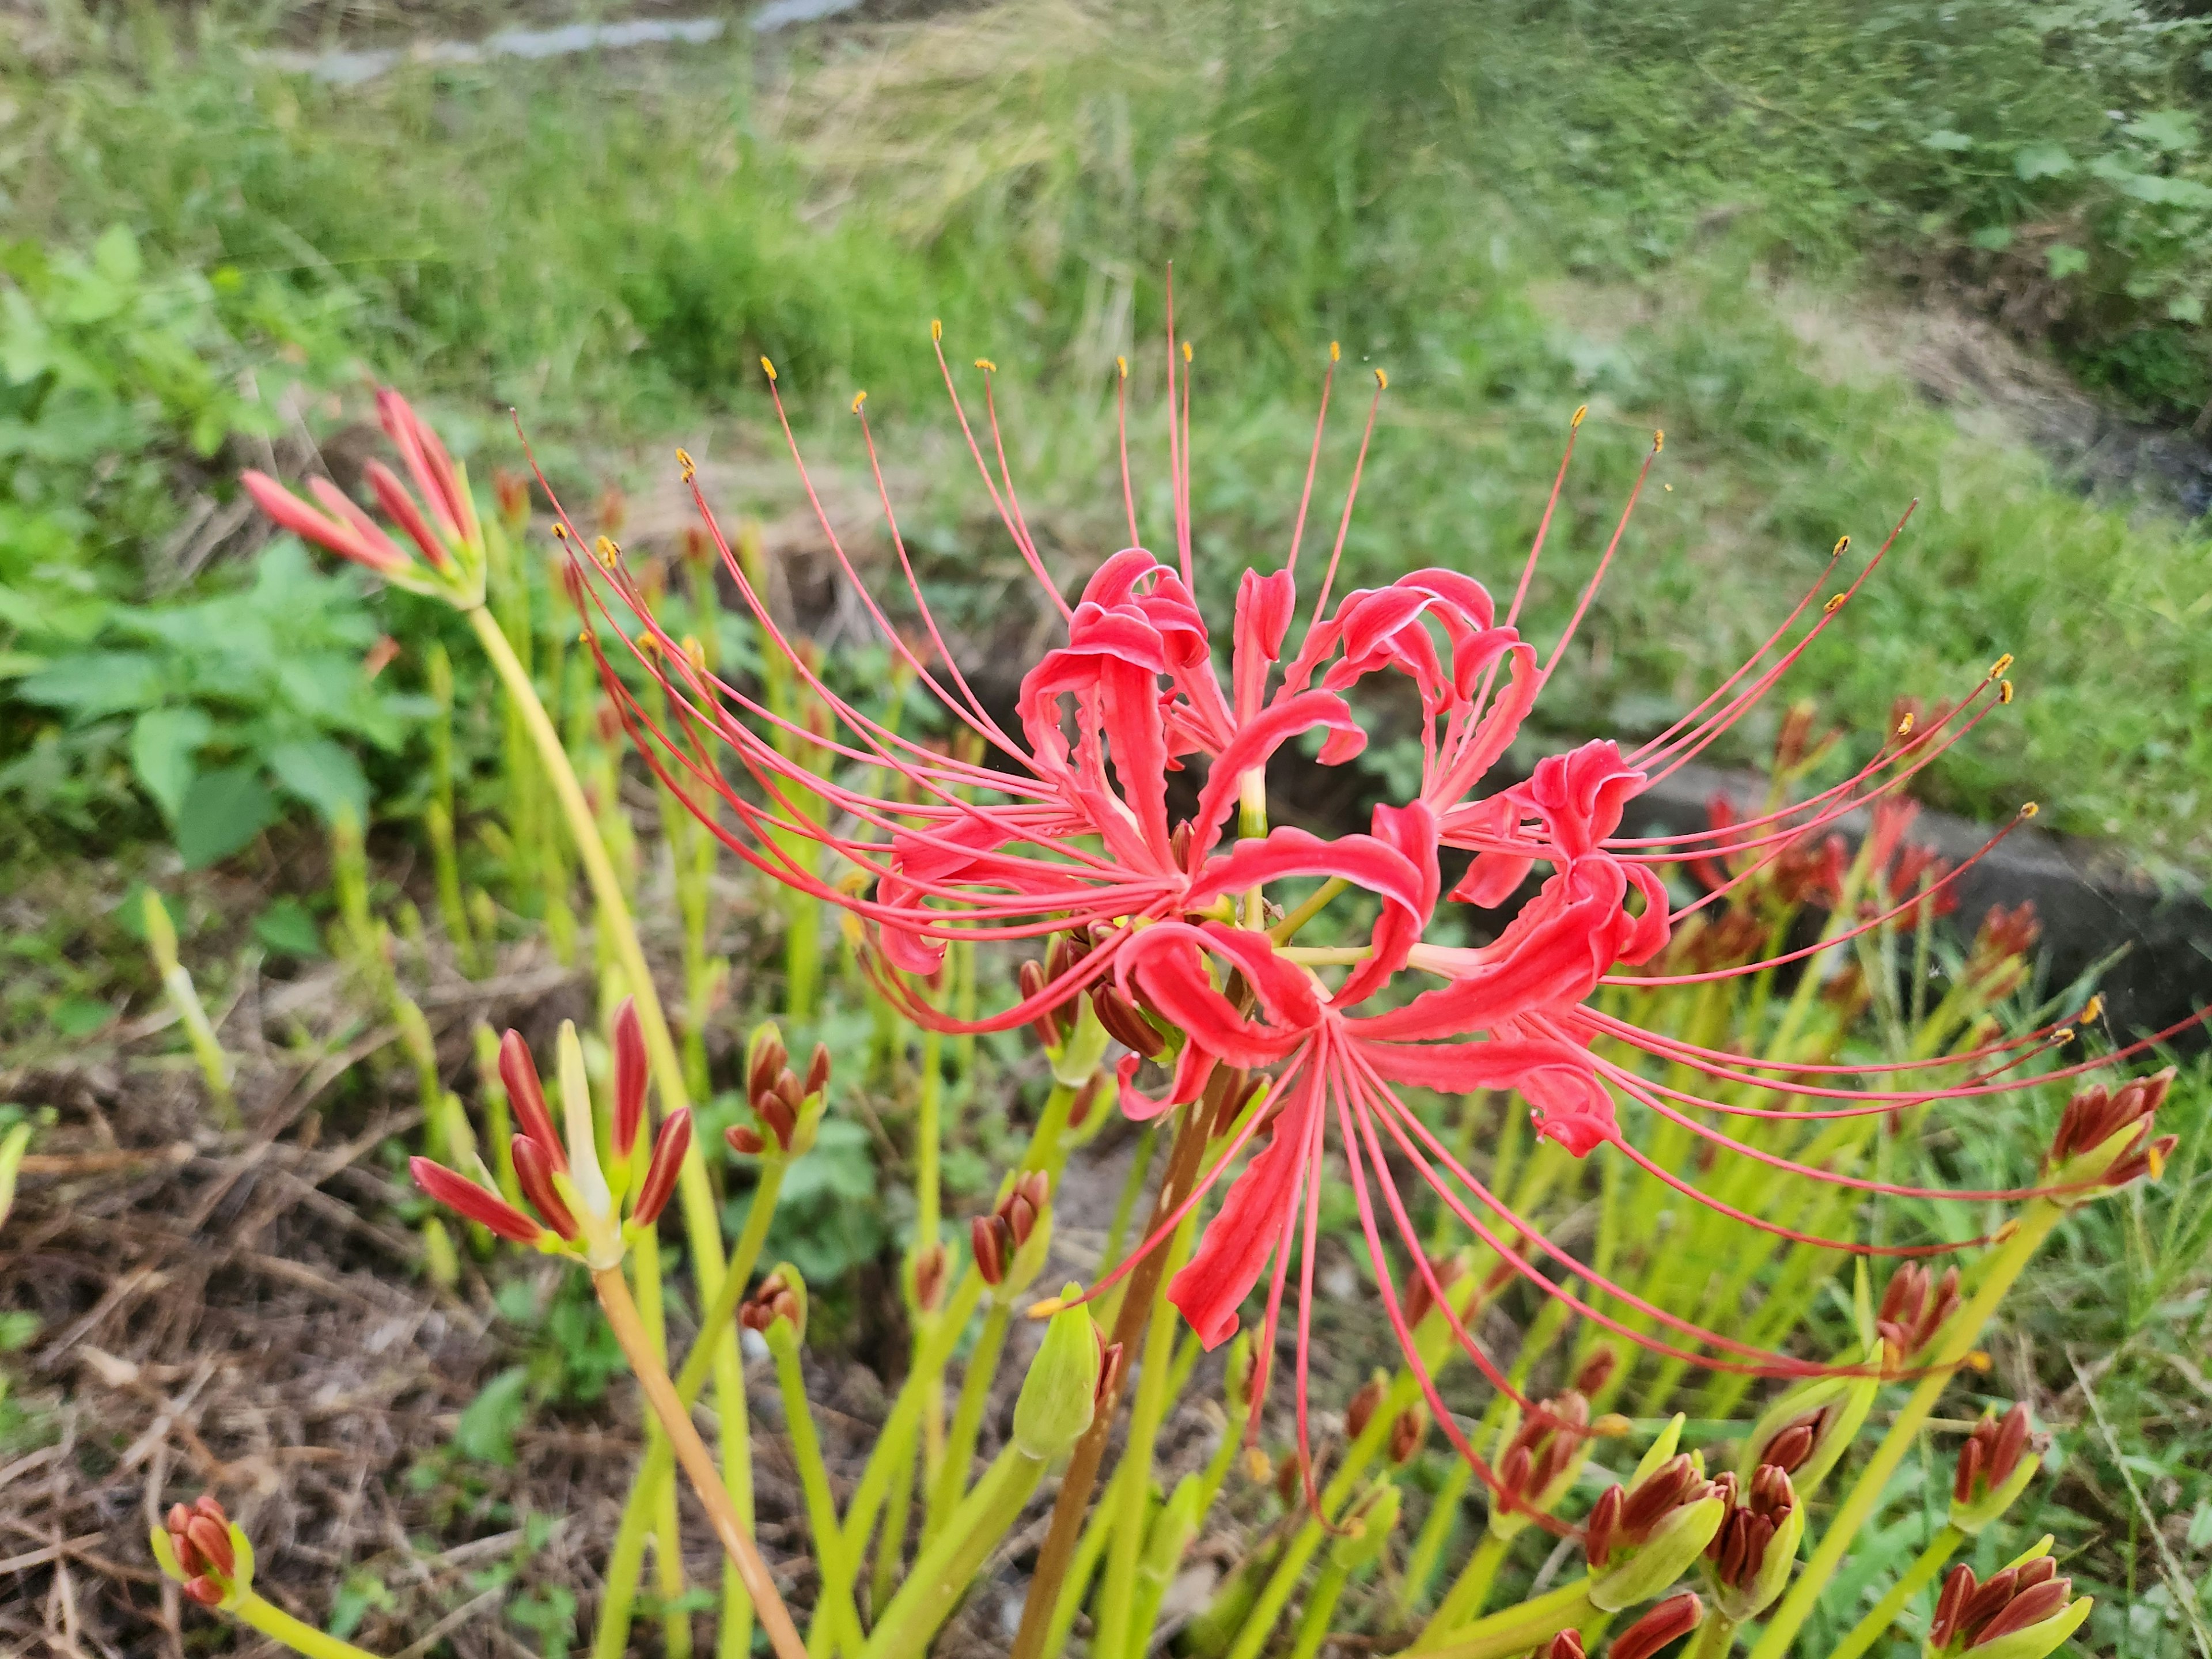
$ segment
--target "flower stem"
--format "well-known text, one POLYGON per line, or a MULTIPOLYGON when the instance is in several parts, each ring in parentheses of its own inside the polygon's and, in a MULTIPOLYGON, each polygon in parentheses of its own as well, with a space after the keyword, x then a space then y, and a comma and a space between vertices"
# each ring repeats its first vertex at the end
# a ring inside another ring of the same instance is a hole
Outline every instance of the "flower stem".
POLYGON ((1296 1632, 1290 1659, 1316 1659, 1328 1635, 1335 1611, 1349 1576, 1346 1568, 1333 1560, 1325 1565, 1310 1591, 1296 1632))
POLYGON ((806 1649, 756 1547, 723 1485, 713 1459, 666 1371, 653 1353, 619 1267, 592 1271, 593 1286, 611 1328, 708 1516, 714 1533, 738 1571, 778 1659, 805 1659, 806 1649))
POLYGON ((1486 1528, 1457 1579, 1454 1582, 1424 1631, 1442 1635, 1480 1617, 1499 1571, 1510 1549, 1510 1541, 1486 1528))
MULTIPOLYGON (((1060 1590, 1079 1540, 1085 1513, 1112 1428, 1122 1383, 1116 1378, 1076 1447, 1055 1499, 1046 1539, 1040 1552, 1009 1659, 1040 1659, 1060 1590)), ((1184 1109, 1147 1231, 1148 1235, 1188 1194, 1198 1174, 1206 1139, 1206 1122, 1215 1107, 1211 1092, 1184 1109)), ((1142 1331, 1164 1276, 1164 1253, 1156 1249, 1133 1268, 1115 1322, 1112 1340, 1131 1352, 1142 1331)))
MULTIPOLYGON (((1012 1315, 1011 1301, 994 1297, 965 1366, 939 1471, 929 1491, 924 1530, 926 1537, 934 1537, 943 1528, 966 1492, 984 1415, 1012 1315)), ((889 1546, 889 1553, 896 1553, 896 1544, 889 1546)))
POLYGON ((1440 1641, 1419 1640, 1410 1651, 1427 1659, 1502 1659, 1541 1647, 1560 1632, 1577 1625, 1594 1611, 1588 1597, 1589 1581, 1586 1577, 1449 1632, 1440 1641))
POLYGON ((1726 1659, 1733 1646, 1738 1625, 1715 1608, 1710 1608, 1698 1626, 1696 1639, 1683 1655, 1683 1659, 1726 1659))
POLYGON ((1937 1576, 1966 1536, 1954 1527, 1946 1523, 1888 1593, 1832 1651, 1827 1659, 1858 1659, 1887 1633, 1910 1601, 1937 1576))
POLYGON ((805 1389, 797 1334, 787 1322, 776 1321, 766 1335, 775 1364, 790 1443, 813 1538, 821 1583, 809 1644, 810 1652, 824 1656, 841 1648, 857 1648, 861 1632, 851 1598, 854 1576, 843 1541, 831 1488, 805 1389))
POLYGON ((289 1613, 249 1588, 243 1590, 225 1610, 258 1632, 313 1659, 376 1659, 371 1652, 307 1624, 289 1613))
POLYGON ((1869 1523, 1886 1485, 1912 1446, 1958 1365, 1966 1360, 1983 1328, 2026 1266, 2064 1213, 2064 1206, 2046 1198, 2032 1203, 2020 1218, 2017 1229, 1992 1260, 1972 1299, 1955 1316, 1930 1362, 1931 1368, 1903 1407, 1821 1536, 1821 1540, 1752 1651, 1751 1659, 1783 1659, 1850 1547, 1869 1523))
POLYGON ((1045 1473, 1046 1461, 1030 1457, 1011 1444, 1002 1452, 933 1541, 925 1547, 897 1595, 893 1599, 860 1654, 860 1659, 905 1659, 923 1654, 994 1547, 1013 1525, 1045 1473))

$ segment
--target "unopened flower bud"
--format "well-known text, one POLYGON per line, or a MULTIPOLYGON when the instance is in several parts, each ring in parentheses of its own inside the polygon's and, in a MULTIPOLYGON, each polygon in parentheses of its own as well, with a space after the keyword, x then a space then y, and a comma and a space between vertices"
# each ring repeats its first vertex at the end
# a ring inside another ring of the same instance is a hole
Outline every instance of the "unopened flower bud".
POLYGON ((633 1152, 642 1124, 648 1072, 644 1036, 634 996, 623 998, 612 1023, 614 1085, 611 1146, 617 1158, 626 1158, 633 1152))
POLYGON ((1946 1578, 1930 1626, 1926 1652, 1936 1659, 1946 1659, 1971 1651, 1978 1659, 2042 1659, 2065 1642, 2087 1617, 2094 1603, 2090 1598, 2072 1599, 2070 1580, 2057 1576, 2055 1564, 2047 1556, 2048 1539, 1983 1583, 1965 1563, 1955 1566, 1946 1578))
POLYGON ((1464 1252, 1429 1263, 1429 1274, 1416 1273, 1410 1277, 1402 1302, 1402 1314, 1408 1329, 1417 1329, 1437 1305, 1437 1294, 1430 1288, 1430 1276, 1449 1297, 1452 1286, 1468 1272, 1470 1264, 1464 1252))
POLYGON ((789 1263, 781 1263, 757 1285, 750 1297, 739 1307, 738 1320, 743 1326, 764 1334, 778 1321, 789 1324, 796 1339, 804 1340, 807 1310, 806 1294, 804 1280, 789 1263))
POLYGON ((1345 1428, 1347 1437, 1356 1439, 1364 1433, 1383 1401, 1387 1391, 1387 1378, 1377 1371, 1355 1393, 1346 1407, 1345 1428))
POLYGON ((1589 1600, 1602 1611, 1617 1612, 1653 1598, 1674 1583, 1703 1554, 1725 1516, 1728 1505, 1715 1486, 1702 1476, 1696 1458, 1675 1451, 1684 1419, 1677 1415, 1647 1452, 1626 1489, 1613 1487, 1594 1509, 1586 1529, 1586 1550, 1593 1568, 1589 1600))
POLYGON ((1846 1453, 1869 1413, 1881 1384, 1879 1376, 1850 1375, 1812 1379, 1783 1395, 1760 1418, 1747 1437, 1736 1472, 1739 1483, 1747 1483, 1760 1464, 1773 1464, 1790 1474, 1800 1499, 1808 1498, 1846 1453))
POLYGON ((1124 995, 1110 985, 1103 983, 1094 988, 1091 994, 1093 1010, 1109 1037, 1146 1060, 1157 1060, 1168 1050, 1168 1042, 1124 995))
POLYGON ((831 1056, 826 1044, 818 1042, 810 1060, 802 1090, 803 1097, 818 1097, 824 1091, 831 1078, 831 1056))
POLYGON ((749 1043, 747 1066, 747 1092, 749 1100, 757 1100, 771 1091, 779 1074, 787 1068, 788 1054, 779 1031, 772 1024, 763 1024, 755 1030, 749 1043))
POLYGON ((650 1228, 655 1224, 675 1188, 691 1140, 691 1111, 687 1106, 671 1113, 665 1118, 656 1135, 647 1170, 632 1205, 632 1219, 639 1227, 650 1228))
POLYGON ((2005 1511, 2030 1482, 2040 1466, 2040 1458, 2027 1455, 2047 1443, 2047 1437, 2033 1434, 2026 1404, 2016 1404, 2001 1419, 1990 1413, 1977 1424, 1960 1449, 1955 1473, 1949 1517, 1952 1525, 1968 1536, 1977 1535, 2005 1511))
POLYGON ((1549 1644, 1540 1650, 1541 1659, 1586 1659, 1586 1650, 1579 1632, 1571 1628, 1559 1632, 1553 1638, 1549 1644))
POLYGON ((544 1146, 530 1135, 516 1134, 510 1139, 510 1155, 518 1188, 545 1224, 565 1242, 574 1242, 580 1235, 574 1218, 559 1195, 554 1179, 556 1170, 544 1146))
POLYGON ((1401 1412, 1393 1422, 1389 1445, 1389 1455, 1392 1462, 1401 1465, 1409 1462, 1419 1450, 1425 1438, 1429 1425, 1429 1418, 1425 1405, 1417 1401, 1401 1412))
POLYGON ((1487 1527, 1494 1537, 1510 1540, 1531 1524, 1534 1515, 1548 1513, 1572 1486, 1591 1449, 1589 1402, 1579 1392, 1572 1390, 1542 1402, 1524 1419, 1518 1407, 1510 1407, 1500 1427, 1496 1468, 1504 1494, 1492 1508, 1487 1527))
POLYGON ((1619 1356, 1617 1350, 1608 1344, 1602 1344, 1594 1349, 1577 1372, 1572 1384, 1573 1390, 1589 1400, 1595 1400, 1610 1380, 1617 1366, 1619 1356))
POLYGON ((254 1570, 252 1547, 243 1534, 231 1523, 222 1504, 210 1493, 202 1495, 191 1504, 173 1504, 150 1539, 152 1551, 165 1576, 180 1583, 185 1595, 209 1607, 221 1607, 250 1587, 254 1570))
POLYGON ((734 1124, 725 1130, 724 1139, 732 1151, 744 1156, 758 1156, 764 1151, 767 1144, 757 1132, 749 1127, 734 1124))
POLYGON ((934 1243, 918 1251, 914 1258, 913 1278, 915 1303, 921 1311, 927 1313, 936 1309, 944 1285, 946 1269, 946 1254, 942 1243, 934 1243))
POLYGON ((414 1182, 428 1197, 510 1242, 535 1245, 547 1231, 537 1221, 507 1203, 500 1195, 469 1178, 419 1155, 410 1159, 409 1169, 414 1182))
POLYGON ((1909 1363, 1926 1348, 1962 1300, 1959 1291, 1960 1273, 1955 1267, 1947 1269, 1941 1280, 1932 1284, 1927 1268, 1910 1261, 1898 1268, 1887 1288, 1876 1315, 1875 1329, 1888 1346, 1890 1363, 1899 1366, 1909 1363))
POLYGON ((1071 1130, 1080 1129, 1088 1122, 1104 1085, 1106 1073, 1094 1073, 1078 1089, 1071 1103, 1067 1118, 1067 1127, 1071 1130))
POLYGON ((996 1288, 1004 1279, 1009 1240, 1005 1223, 996 1215, 975 1217, 970 1224, 971 1256, 984 1283, 996 1288))
POLYGON ((1771 1463, 1758 1469, 1747 1492, 1738 1493, 1736 1479, 1729 1474, 1716 1482, 1729 1506, 1721 1525, 1708 1544, 1705 1553, 1718 1607, 1725 1616, 1738 1624, 1760 1616, 1786 1587, 1804 1529, 1805 1516, 1786 1472, 1771 1463))
POLYGON ((1704 1603, 1695 1593, 1686 1592, 1660 1602, 1614 1638, 1609 1650, 1610 1659, 1650 1659, 1664 1647, 1696 1630, 1704 1619, 1704 1603))
POLYGON ((1060 1308, 1051 1316, 1042 1342, 1024 1377, 1013 1413, 1012 1440, 1023 1455, 1046 1462, 1068 1453, 1090 1427, 1097 1407, 1098 1387, 1105 1370, 1099 1336, 1087 1308, 1080 1304, 1081 1286, 1070 1282, 1062 1291, 1060 1308))
POLYGON ((2131 1079, 2113 1092, 2097 1084, 2079 1091, 2069 1103, 2043 1164, 2044 1178, 2051 1186, 2077 1189, 2055 1194, 2060 1202, 2075 1206, 2148 1176, 2156 1180, 2178 1142, 2177 1136, 2151 1137, 2156 1113, 2162 1105, 2176 1072, 2171 1066, 2150 1076, 2131 1079))
POLYGON ((524 1133, 543 1148, 554 1169, 566 1171, 566 1154, 546 1102, 540 1078, 530 1049, 519 1031, 509 1028, 501 1036, 498 1051, 498 1069, 515 1119, 524 1133))

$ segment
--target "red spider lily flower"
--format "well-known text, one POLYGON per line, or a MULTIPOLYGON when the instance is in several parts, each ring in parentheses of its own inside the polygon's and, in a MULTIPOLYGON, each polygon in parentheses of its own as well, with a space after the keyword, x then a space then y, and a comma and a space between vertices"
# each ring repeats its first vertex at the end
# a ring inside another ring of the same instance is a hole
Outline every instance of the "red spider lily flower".
MULTIPOLYGON (((1334 374, 1325 380, 1305 491, 1281 568, 1244 571, 1224 641, 1198 604, 1190 512, 1190 368, 1170 324, 1167 363, 1173 553, 1147 550, 1127 486, 1128 541, 1067 593, 1044 562, 1007 467, 991 365, 979 362, 986 422, 973 423, 939 345, 939 367, 982 483, 1064 639, 1027 671, 1006 724, 970 685, 927 604, 889 500, 861 398, 853 403, 896 562, 902 626, 862 578, 805 469, 770 366, 768 390, 838 572, 912 684, 935 702, 959 742, 926 740, 842 697, 774 613, 710 514, 688 457, 678 457, 726 574, 806 707, 781 714, 666 632, 619 556, 585 559, 574 523, 558 519, 606 690, 649 768, 752 868, 859 918, 881 993, 916 1023, 951 1033, 1036 1027, 1057 1049, 1083 997, 1128 1051, 1117 1067, 1124 1113, 1139 1119, 1207 1099, 1217 1073, 1254 1073, 1264 1097, 1240 1114, 1243 1088, 1211 1095, 1224 1142, 1182 1207, 1089 1295, 1099 1294, 1220 1188, 1219 1208, 1169 1293, 1209 1347, 1238 1329, 1241 1306, 1266 1277, 1255 1416, 1296 1261, 1300 1459, 1311 1492, 1304 1398, 1321 1186, 1330 1155, 1344 1159, 1381 1299, 1438 1426, 1503 1500, 1500 1479, 1466 1442, 1413 1347, 1409 1312, 1439 1309, 1476 1370, 1532 1413, 1453 1310, 1395 1183, 1407 1169, 1515 1275, 1620 1338, 1697 1364, 1776 1376, 1873 1375, 1762 1347, 1668 1314, 1566 1253, 1484 1184, 1404 1100, 1406 1089, 1516 1091, 1543 1134, 1581 1157, 1609 1146, 1649 1179, 1797 1243, 1909 1258, 1961 1249, 1822 1238, 1729 1206, 1644 1152, 1621 1127, 1622 1100, 1698 1138, 1704 1152, 1858 1192, 1988 1202, 2030 1197, 2043 1188, 1960 1193, 1887 1183, 1796 1161, 1727 1133, 1713 1120, 1872 1118, 1941 1099, 1968 1103, 2090 1066, 2031 1074, 2071 1032, 2056 1024, 1942 1057, 1879 1064, 1750 1059, 1642 1027, 1595 1005, 1604 988, 1692 986, 1802 963, 1930 902, 1998 842, 1802 951, 1753 941, 1701 964, 1661 952, 1763 886, 1838 906, 1850 877, 1838 822, 1899 790, 2011 698, 2002 659, 1939 717, 1908 723, 1850 775, 1796 802, 1674 837, 1623 833, 1632 802, 1718 742, 1841 617, 1905 525, 1823 602, 1849 538, 1757 652, 1674 723, 1639 745, 1591 741, 1502 788, 1491 778, 1588 616, 1661 445, 1657 440, 1563 632, 1540 650, 1520 621, 1571 460, 1578 412, 1533 545, 1507 605, 1468 574, 1433 567, 1339 595, 1335 583, 1376 413, 1371 403, 1332 547, 1310 604, 1302 598, 1300 556, 1334 374), (1367 741, 1352 699, 1380 673, 1402 676, 1418 699, 1422 767, 1411 799, 1376 808, 1368 831, 1327 839, 1265 822, 1267 766, 1293 740, 1318 739, 1321 764, 1345 762, 1367 741), (919 991, 955 942, 1040 948, 1008 1007, 963 1020, 919 991), (1371 895, 1378 915, 1364 944, 1308 950, 1268 925, 1267 887, 1310 879, 1371 895), (1542 868, 1537 891, 1492 943, 1471 949, 1426 942, 1443 904, 1498 905, 1542 868), (1708 872, 1710 891, 1679 903, 1667 877, 1683 867, 1708 872), (1200 774, 1188 811, 1170 807, 1170 774, 1200 774), (1466 878, 1445 892, 1440 853, 1473 854, 1466 878), (1671 1080, 1656 1082, 1620 1058, 1625 1048, 1651 1057, 1671 1080), (1170 1065, 1164 1089, 1139 1086, 1152 1054, 1170 1065)), ((750 1079, 759 1151, 797 1115, 771 1073, 750 1079)))
POLYGON ((484 560, 483 532, 464 470, 451 459, 435 434, 399 393, 386 387, 375 392, 380 423, 398 453, 415 488, 411 490, 383 461, 371 459, 363 474, 378 506, 420 553, 428 568, 325 477, 307 481, 319 508, 260 471, 245 470, 240 482, 267 516, 303 538, 375 572, 394 584, 448 599, 465 607, 482 603, 484 560))

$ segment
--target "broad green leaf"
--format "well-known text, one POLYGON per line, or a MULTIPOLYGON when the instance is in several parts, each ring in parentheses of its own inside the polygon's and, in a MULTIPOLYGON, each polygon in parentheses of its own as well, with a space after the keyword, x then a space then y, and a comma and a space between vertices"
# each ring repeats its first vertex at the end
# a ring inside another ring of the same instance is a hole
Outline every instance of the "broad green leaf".
POLYGON ((253 921, 254 935, 272 951, 297 957, 319 957, 324 954, 320 931, 312 915, 296 897, 283 896, 272 902, 253 921))
POLYGON ((64 656, 17 683, 17 695, 30 702, 68 710, 82 721, 155 707, 166 701, 161 665, 154 655, 134 652, 91 651, 64 656))
POLYGON ((252 767, 236 766, 202 773, 192 781, 179 811, 176 834, 178 848, 188 868, 203 868, 237 852, 278 817, 277 800, 252 767))
POLYGON ((204 710, 190 706, 155 709, 141 714, 134 725, 131 743, 131 763, 140 782, 170 824, 176 825, 187 791, 195 774, 197 752, 212 735, 212 722, 204 710))
POLYGON ((515 1462, 514 1437, 527 1415, 526 1393, 529 1376, 527 1368, 516 1365, 495 1375, 461 1413, 454 1434, 454 1448, 463 1457, 506 1467, 515 1462))
POLYGON ((2051 141, 2039 141, 2021 146, 2014 154, 2014 165, 2016 176, 2023 181, 2032 182, 2045 179, 2063 177, 2075 171, 2076 163, 2063 145, 2051 141))
POLYGON ((277 744, 267 752, 269 767, 282 787, 313 806, 327 823, 335 821, 342 811, 349 811, 357 821, 366 822, 368 815, 368 787, 362 769, 352 753, 331 739, 321 738, 277 744))
POLYGON ((2045 252, 2050 276, 2055 281, 2063 280, 2087 270, 2090 262, 2087 253, 2080 248, 2062 243, 2051 245, 2045 252))
POLYGON ((2164 151, 2173 154, 2187 154, 2197 147, 2199 137, 2196 117, 2185 110, 2166 109, 2150 112, 2128 124, 2125 129, 2129 135, 2164 151))

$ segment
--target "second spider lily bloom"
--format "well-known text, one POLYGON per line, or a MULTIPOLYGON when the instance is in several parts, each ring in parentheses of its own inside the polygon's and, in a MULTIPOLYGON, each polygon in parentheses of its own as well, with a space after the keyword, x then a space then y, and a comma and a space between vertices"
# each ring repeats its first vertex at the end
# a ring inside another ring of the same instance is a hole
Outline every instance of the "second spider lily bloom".
POLYGON ((1716 1483, 1728 1505, 1728 1513, 1706 1548, 1706 1568, 1713 1582, 1716 1605, 1723 1616, 1738 1624, 1759 1617, 1779 1596, 1788 1583, 1805 1528, 1805 1514, 1787 1473, 1772 1464, 1759 1468, 1747 1488, 1740 1488, 1734 1474, 1723 1474, 1716 1483))
POLYGON ((151 1536, 152 1550, 164 1574, 179 1583, 185 1595, 200 1605, 212 1608, 228 1607, 250 1594, 255 1564, 252 1545, 212 1493, 204 1493, 191 1504, 173 1504, 151 1536))
POLYGON ((2072 1597, 2070 1580, 2059 1576, 2048 1553, 2048 1539, 1984 1582, 1964 1562, 1953 1568, 1944 1581, 1923 1652, 1931 1659, 1951 1659, 1970 1652, 1980 1659, 2042 1659, 2062 1645, 2088 1617, 2094 1600, 2072 1597))
POLYGON ((2040 1468, 2040 1457, 2028 1455, 2031 1450, 2039 1451, 2048 1438, 2033 1432, 2027 1405, 2017 1402, 2001 1419, 1991 1411, 1977 1424, 1959 1452, 1949 1513, 1950 1524, 1970 1537, 1978 1534, 2002 1515, 2021 1493, 2040 1468))
POLYGON ((247 469, 240 477, 252 498, 271 520, 308 541, 372 570, 392 583, 469 608, 483 602, 486 558, 483 535, 464 469, 451 459, 435 433, 396 391, 380 387, 376 398, 380 423, 403 460, 413 489, 380 459, 369 460, 363 474, 380 509, 396 526, 410 549, 325 477, 309 480, 312 504, 263 472, 247 469))

